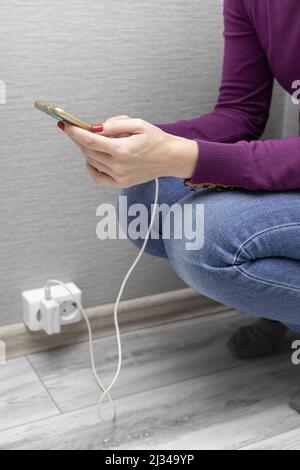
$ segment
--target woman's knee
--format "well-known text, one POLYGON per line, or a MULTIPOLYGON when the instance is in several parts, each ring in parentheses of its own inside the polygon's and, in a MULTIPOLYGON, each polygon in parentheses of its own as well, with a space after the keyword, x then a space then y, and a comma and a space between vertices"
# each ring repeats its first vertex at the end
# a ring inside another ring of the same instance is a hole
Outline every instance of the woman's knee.
POLYGON ((235 254, 240 243, 239 237, 232 233, 230 220, 224 213, 222 206, 216 202, 221 196, 212 192, 195 197, 190 196, 179 202, 182 208, 182 220, 174 217, 174 226, 170 238, 164 240, 166 250, 169 260, 177 274, 189 285, 200 290, 203 294, 210 295, 226 282, 227 277, 231 278, 232 274, 230 268, 233 268, 235 254), (178 236, 181 230, 182 237, 178 236))

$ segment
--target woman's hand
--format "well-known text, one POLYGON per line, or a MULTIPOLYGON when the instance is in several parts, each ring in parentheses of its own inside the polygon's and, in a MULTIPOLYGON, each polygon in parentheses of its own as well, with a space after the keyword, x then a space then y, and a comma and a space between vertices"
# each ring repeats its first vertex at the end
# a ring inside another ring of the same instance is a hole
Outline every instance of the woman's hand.
POLYGON ((197 161, 198 147, 197 142, 167 134, 158 128, 140 119, 131 119, 126 116, 119 116, 105 121, 102 134, 94 134, 70 125, 65 124, 65 132, 75 143, 86 158, 87 169, 92 178, 98 183, 113 188, 123 188, 147 182, 157 177, 168 176, 183 178, 191 178, 197 161))

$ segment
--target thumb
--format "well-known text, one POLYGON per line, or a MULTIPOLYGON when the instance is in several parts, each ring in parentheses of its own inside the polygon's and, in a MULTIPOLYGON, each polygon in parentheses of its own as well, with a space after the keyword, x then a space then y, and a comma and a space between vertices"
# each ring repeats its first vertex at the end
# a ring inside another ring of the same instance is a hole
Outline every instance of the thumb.
POLYGON ((102 135, 110 137, 114 137, 123 135, 128 134, 130 135, 143 133, 145 131, 146 123, 139 119, 120 119, 122 120, 114 119, 116 120, 111 120, 104 123, 103 127, 103 131, 102 135))

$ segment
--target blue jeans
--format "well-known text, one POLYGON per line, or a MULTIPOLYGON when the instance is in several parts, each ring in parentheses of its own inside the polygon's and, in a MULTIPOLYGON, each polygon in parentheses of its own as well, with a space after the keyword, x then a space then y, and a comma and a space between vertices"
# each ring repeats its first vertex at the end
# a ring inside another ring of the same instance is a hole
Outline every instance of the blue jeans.
MULTIPOLYGON (((244 190, 237 190, 225 192, 218 192, 214 190, 200 190, 196 197, 192 195, 190 189, 184 186, 182 181, 175 178, 161 178, 159 203, 176 204, 204 204, 205 214, 204 247, 197 251, 186 251, 186 239, 179 240, 173 237, 169 239, 149 240, 147 252, 156 256, 167 258, 174 270, 185 283, 200 293, 221 303, 252 315, 278 321, 292 329, 300 332, 300 191, 278 192, 251 192, 244 190)), ((129 205, 136 203, 144 203, 149 209, 154 199, 154 181, 124 190, 122 194, 127 196, 129 205)), ((133 241, 140 247, 143 240, 133 241)), ((162 226, 155 228, 162 234, 162 226)))

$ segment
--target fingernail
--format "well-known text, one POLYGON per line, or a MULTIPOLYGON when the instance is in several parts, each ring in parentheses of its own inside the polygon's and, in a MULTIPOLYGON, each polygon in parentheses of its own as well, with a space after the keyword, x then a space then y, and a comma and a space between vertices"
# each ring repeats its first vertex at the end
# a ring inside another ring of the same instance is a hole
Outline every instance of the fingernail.
POLYGON ((92 125, 91 128, 91 132, 96 133, 101 133, 103 130, 103 124, 94 124, 96 125, 92 125))
POLYGON ((63 121, 59 121, 57 124, 57 125, 63 132, 65 129, 65 123, 63 121))

